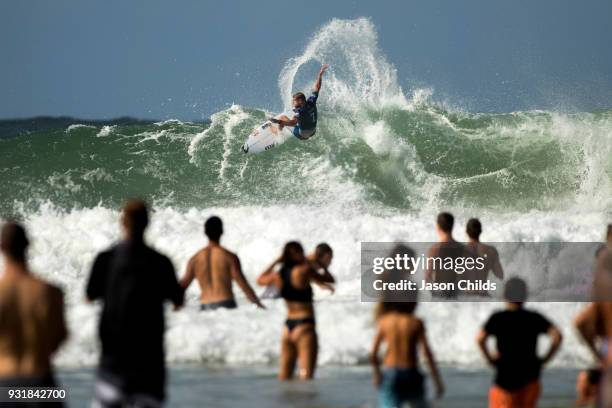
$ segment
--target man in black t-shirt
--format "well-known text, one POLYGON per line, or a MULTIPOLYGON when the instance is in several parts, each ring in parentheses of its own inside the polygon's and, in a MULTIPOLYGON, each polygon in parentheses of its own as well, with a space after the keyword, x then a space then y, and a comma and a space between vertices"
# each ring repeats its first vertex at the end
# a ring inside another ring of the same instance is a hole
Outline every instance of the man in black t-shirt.
POLYGON ((123 211, 122 221, 126 237, 123 241, 98 255, 93 265, 86 290, 87 297, 90 301, 101 300, 103 304, 99 330, 102 348, 98 377, 95 387, 94 406, 102 407, 121 406, 125 404, 150 407, 160 406, 165 397, 165 369, 163 339, 165 327, 163 303, 169 299, 177 308, 183 304, 184 294, 178 283, 171 261, 145 244, 143 236, 148 222, 148 211, 145 202, 135 200, 127 203, 123 211))
POLYGON ((527 287, 524 281, 518 278, 512 278, 507 283, 505 287, 506 310, 494 313, 485 324, 478 336, 478 344, 485 358, 496 370, 494 384, 489 393, 490 407, 502 406, 512 408, 526 408, 535 407, 540 393, 539 379, 542 366, 552 358, 559 348, 562 338, 560 331, 552 323, 539 313, 523 309, 523 305, 527 297, 527 287), (537 354, 537 341, 540 334, 548 334, 551 339, 551 345, 549 350, 542 359, 537 354), (487 340, 490 336, 495 337, 497 342, 497 353, 492 353, 487 346, 487 340))

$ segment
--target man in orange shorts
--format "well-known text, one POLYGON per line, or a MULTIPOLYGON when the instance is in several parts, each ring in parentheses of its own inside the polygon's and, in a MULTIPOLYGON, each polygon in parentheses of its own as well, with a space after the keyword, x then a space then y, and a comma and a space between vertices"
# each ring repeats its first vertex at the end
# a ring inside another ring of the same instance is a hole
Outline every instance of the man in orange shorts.
POLYGON ((527 287, 524 281, 518 278, 511 278, 506 284, 504 294, 506 301, 506 310, 494 313, 485 324, 478 336, 478 344, 486 360, 495 368, 496 372, 494 383, 489 392, 489 408, 535 408, 541 391, 540 378, 541 367, 551 360, 561 344, 562 338, 560 331, 548 319, 536 312, 523 309, 523 305, 527 297, 527 287), (538 357, 536 349, 539 334, 548 334, 552 340, 549 350, 543 358, 538 357), (497 353, 492 352, 487 346, 487 339, 491 336, 495 337, 497 342, 497 353))

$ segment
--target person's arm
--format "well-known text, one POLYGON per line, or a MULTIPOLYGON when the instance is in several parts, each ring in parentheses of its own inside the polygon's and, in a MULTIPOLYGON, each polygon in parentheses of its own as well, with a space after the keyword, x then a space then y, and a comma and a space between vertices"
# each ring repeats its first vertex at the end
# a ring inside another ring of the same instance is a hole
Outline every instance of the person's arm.
POLYGON ((278 125, 285 126, 295 126, 298 124, 298 120, 296 116, 295 115, 292 119, 286 120, 274 118, 270 118, 269 120, 273 123, 280 124, 278 125))
POLYGON ((495 366, 496 361, 497 357, 492 354, 488 348, 487 344, 487 340, 490 334, 484 329, 480 330, 477 336, 477 343, 482 353, 486 360, 490 365, 495 366))
POLYGON ((172 263, 169 258, 163 257, 162 260, 163 276, 165 276, 165 281, 162 281, 166 292, 166 299, 170 300, 173 303, 175 311, 181 308, 184 304, 184 299, 185 291, 178 281, 176 275, 174 267, 172 263))
MULTIPOLYGON (((431 267, 431 263, 427 261, 426 265, 425 274, 425 280, 428 284, 429 283, 433 282, 434 276, 434 271, 431 267)), ((437 250, 435 246, 432 246, 428 251, 427 257, 429 258, 433 258, 437 256, 437 250)))
POLYGON ((421 345, 435 385, 436 389, 436 397, 441 398, 444 393, 444 385, 442 380, 432 351, 429 345, 426 334, 425 330, 425 326, 421 323, 420 335, 419 336, 421 345))
POLYGON ((575 321, 575 326, 592 354, 597 362, 602 362, 603 359, 597 347, 596 340, 598 336, 597 330, 596 317, 597 312, 595 303, 591 303, 578 315, 575 321))
POLYGON ((334 277, 329 271, 326 267, 324 267, 315 261, 314 256, 310 259, 310 260, 313 266, 317 271, 317 273, 323 282, 330 283, 335 283, 335 279, 334 277), (323 272, 324 273, 318 273, 318 272, 321 268, 323 272))
POLYGON ((242 271, 241 266, 239 259, 236 255, 232 254, 232 262, 231 269, 232 277, 236 282, 251 302, 261 309, 265 309, 265 306, 261 303, 259 299, 246 279, 242 271))
POLYGON ((259 276, 257 280, 257 284, 261 286, 267 286, 273 284, 278 286, 276 276, 276 274, 274 270, 277 265, 281 262, 281 258, 279 257, 259 276))
POLYGON ((547 333, 551 339, 551 343, 550 348, 547 354, 543 357, 542 361, 542 365, 547 364, 554 356, 558 350, 561 344, 562 340, 562 335, 558 328, 551 324, 547 332, 547 333))
POLYGON ((383 339, 383 335, 382 331, 380 327, 378 327, 370 355, 370 362, 372 366, 373 370, 373 384, 377 389, 380 385, 382 376, 380 366, 378 355, 383 339))
POLYGON ((504 279, 504 272, 501 263, 500 264, 499 254, 496 248, 492 247, 492 256, 493 260, 492 265, 492 271, 494 275, 498 278, 502 280, 504 279))
MULTIPOLYGON (((324 289, 328 290, 332 293, 334 293, 335 289, 333 285, 330 282, 328 278, 318 273, 310 263, 302 267, 307 268, 307 274, 310 280, 320 287, 324 289)), ((332 281, 333 283, 333 276, 332 281)))
POLYGON ((104 252, 97 255, 92 266, 88 281, 86 287, 86 298, 88 302, 92 302, 103 297, 104 295, 106 283, 105 281, 108 268, 109 254, 104 252))
POLYGON ((51 299, 51 307, 49 311, 49 319, 51 323, 52 333, 49 333, 52 342, 51 346, 54 353, 59 347, 68 337, 68 331, 65 319, 65 309, 63 292, 58 288, 52 286, 50 295, 51 299))
POLYGON ((328 67, 328 64, 323 64, 318 74, 314 84, 313 87, 313 92, 319 93, 321 88, 322 82, 322 78, 324 74, 328 67))
POLYGON ((192 257, 189 261, 187 265, 185 273, 181 279, 180 280, 180 286, 186 291, 187 289, 195 278, 195 257, 192 257))

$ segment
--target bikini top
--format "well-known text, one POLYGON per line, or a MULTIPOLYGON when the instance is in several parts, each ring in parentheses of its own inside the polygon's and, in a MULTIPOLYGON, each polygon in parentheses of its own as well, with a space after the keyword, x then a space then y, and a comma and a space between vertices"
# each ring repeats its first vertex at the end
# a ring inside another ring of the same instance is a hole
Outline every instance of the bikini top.
POLYGON ((282 285, 280 294, 282 298, 288 301, 300 302, 307 303, 312 302, 313 298, 313 294, 312 289, 309 284, 307 288, 302 289, 294 287, 291 283, 291 273, 295 265, 288 265, 286 264, 281 268, 280 273, 282 280, 282 285))

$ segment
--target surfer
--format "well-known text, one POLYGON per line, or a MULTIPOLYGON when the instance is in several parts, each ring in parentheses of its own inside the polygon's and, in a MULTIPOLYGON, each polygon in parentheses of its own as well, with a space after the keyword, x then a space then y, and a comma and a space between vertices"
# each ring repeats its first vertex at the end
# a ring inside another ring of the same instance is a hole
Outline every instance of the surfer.
POLYGON ((328 68, 328 64, 324 64, 319 71, 313 87, 311 95, 307 98, 301 91, 293 95, 293 109, 294 115, 291 120, 285 115, 275 118, 271 118, 270 121, 279 125, 280 130, 285 126, 294 126, 293 135, 299 139, 304 140, 308 139, 314 135, 316 131, 317 121, 317 109, 316 104, 322 84, 322 77, 328 68))

